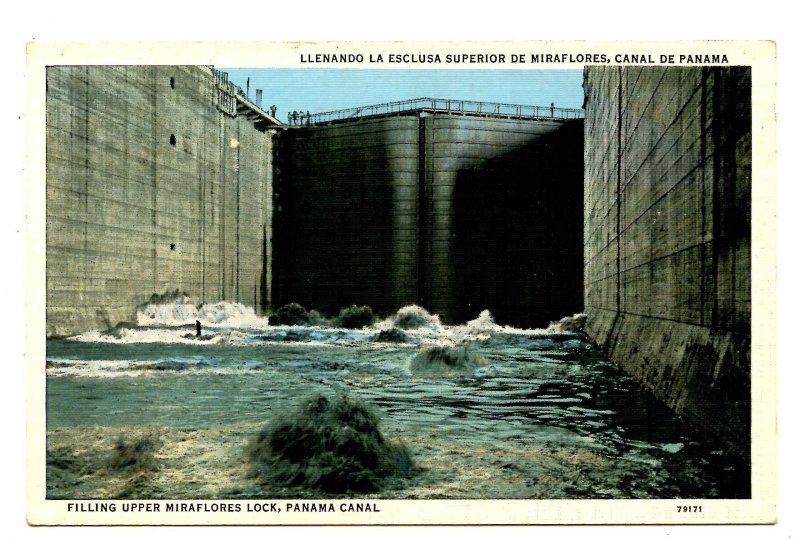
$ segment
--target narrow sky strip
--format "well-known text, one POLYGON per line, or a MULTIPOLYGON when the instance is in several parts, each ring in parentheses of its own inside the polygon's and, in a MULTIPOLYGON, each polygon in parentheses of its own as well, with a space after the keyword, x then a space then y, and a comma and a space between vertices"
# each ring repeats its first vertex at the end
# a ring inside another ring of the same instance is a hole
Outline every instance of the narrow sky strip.
POLYGON ((547 106, 553 103, 556 107, 581 108, 583 101, 582 70, 448 70, 287 68, 218 68, 229 73, 230 81, 247 91, 249 77, 249 98, 255 100, 256 89, 263 89, 262 108, 277 106, 277 118, 285 123, 287 113, 294 110, 315 113, 333 110, 423 97, 547 106))

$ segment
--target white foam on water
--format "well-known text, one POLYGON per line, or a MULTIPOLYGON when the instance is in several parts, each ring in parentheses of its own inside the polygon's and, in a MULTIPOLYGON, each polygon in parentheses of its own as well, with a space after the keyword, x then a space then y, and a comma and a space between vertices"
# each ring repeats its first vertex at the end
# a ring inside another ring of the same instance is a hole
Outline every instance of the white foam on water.
POLYGON ((137 309, 137 326, 176 326, 189 324, 193 324, 198 318, 198 309, 187 295, 182 297, 165 303, 151 303, 137 309))
MULTIPOLYGON (((545 329, 540 328, 526 329, 496 324, 490 310, 483 310, 476 318, 462 325, 442 326, 433 331, 429 330, 418 333, 424 343, 437 345, 452 346, 471 341, 480 341, 490 339, 493 335, 502 334, 526 336, 540 336, 545 339, 554 334, 573 334, 577 337, 586 319, 585 315, 579 314, 564 318, 557 323, 553 323, 545 329)), ((405 331, 410 334, 415 331, 405 331)))
POLYGON ((88 343, 92 342, 126 344, 175 344, 198 345, 213 345, 222 343, 239 344, 248 334, 234 330, 228 330, 213 334, 205 332, 201 338, 195 337, 194 331, 186 328, 145 328, 131 328, 117 329, 110 333, 93 331, 66 338, 70 340, 88 343))
POLYGON ((267 317, 259 317, 251 306, 222 301, 197 308, 187 295, 162 303, 153 302, 142 307, 137 312, 138 327, 118 328, 104 332, 91 331, 69 338, 76 341, 89 342, 148 344, 162 343, 204 345, 226 344, 248 346, 290 345, 295 344, 337 346, 365 346, 371 348, 426 345, 453 346, 468 342, 486 340, 497 334, 506 334, 548 337, 554 333, 579 335, 586 321, 586 314, 577 314, 550 324, 547 328, 523 329, 496 324, 489 310, 483 310, 476 318, 461 325, 443 325, 438 316, 417 305, 408 305, 398 310, 394 315, 363 329, 347 329, 322 325, 308 326, 270 326, 267 317), (399 329, 410 339, 407 344, 373 342, 378 332, 399 329), (194 324, 199 319, 204 330, 201 339, 194 336, 194 324))
POLYGON ((466 330, 470 333, 476 334, 502 331, 503 327, 495 323, 493 316, 489 310, 483 310, 476 319, 470 321, 463 325, 466 330))
POLYGON ((374 325, 378 330, 388 330, 392 328, 396 328, 407 332, 413 330, 431 330, 436 331, 442 328, 442 325, 438 315, 432 315, 425 309, 416 305, 408 305, 399 309, 396 314, 374 325))
POLYGON ((495 323, 493 318, 489 310, 483 310, 476 319, 467 322, 466 324, 447 328, 453 340, 458 343, 463 342, 489 339, 491 335, 502 331, 503 327, 495 323))
POLYGON ((677 442, 679 443, 665 444, 661 444, 661 449, 669 453, 673 454, 681 451, 684 447, 683 443, 677 442))
POLYGON ((573 332, 578 333, 583 332, 587 319, 587 315, 583 313, 580 313, 565 317, 555 322, 551 322, 546 330, 556 332, 573 332))
POLYGON ((139 308, 137 312, 137 326, 178 326, 193 325, 198 319, 203 326, 216 327, 231 327, 264 328, 268 327, 268 319, 257 315, 252 307, 241 304, 222 301, 211 304, 206 304, 198 309, 187 295, 165 303, 151 303, 139 308))
POLYGON ((198 313, 198 318, 204 325, 215 326, 250 328, 267 328, 269 325, 267 317, 261 317, 257 315, 252 307, 244 305, 240 303, 231 303, 222 301, 214 304, 206 304, 201 307, 198 313))
POLYGON ((49 360, 46 371, 48 377, 67 377, 100 378, 110 379, 115 378, 137 378, 160 377, 165 373, 176 375, 194 376, 199 375, 234 375, 257 368, 246 364, 222 367, 212 366, 200 366, 198 362, 171 360, 167 358, 159 361, 97 360, 49 360), (165 365, 164 362, 173 362, 173 365, 165 365), (182 364, 187 367, 179 368, 182 364))
POLYGON ((48 361, 48 365, 46 371, 48 377, 63 377, 67 376, 74 377, 109 378, 124 377, 140 377, 146 375, 145 371, 132 369, 133 362, 121 360, 94 360, 90 361, 80 360, 59 360, 57 361, 48 361))

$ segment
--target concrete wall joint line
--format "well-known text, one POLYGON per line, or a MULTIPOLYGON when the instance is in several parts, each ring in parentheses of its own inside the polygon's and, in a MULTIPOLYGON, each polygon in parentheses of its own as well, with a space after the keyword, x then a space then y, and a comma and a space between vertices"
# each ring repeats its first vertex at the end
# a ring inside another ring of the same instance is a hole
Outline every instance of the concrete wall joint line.
MULTIPOLYGON (((628 112, 627 107, 622 107, 622 88, 620 85, 620 115, 619 117, 621 122, 623 115, 623 111, 627 116, 628 112)), ((645 115, 641 114, 643 115, 638 115, 637 124, 630 130, 630 134, 635 133, 643 119, 645 115)), ((656 94, 655 93, 651 94, 645 106, 642 110, 645 111, 650 107, 656 94)), ((626 139, 626 143, 623 149, 624 151, 628 151, 628 145, 634 140, 628 136, 626 139)), ((658 82, 655 86, 657 87, 661 82, 666 74, 666 70, 664 70, 658 82)), ((634 85, 638 82, 642 72, 640 71, 638 76, 634 85)), ((631 94, 629 90, 626 94, 627 95, 631 94)), ((624 69, 624 66, 619 69, 624 69)))
MULTIPOLYGON (((647 161, 647 157, 652 154, 667 134, 672 126, 676 124, 680 118, 682 113, 691 102, 694 96, 701 87, 702 86, 697 86, 691 95, 686 98, 680 110, 671 121, 664 129, 662 133, 656 141, 652 145, 650 152, 641 161, 631 175, 631 178, 635 177, 647 161)), ((673 146, 675 145, 677 141, 673 141, 673 146)), ((630 142, 635 140, 631 137, 630 142)), ((641 122, 641 117, 639 121, 641 122)))
MULTIPOLYGON (((687 174, 674 183, 670 188, 658 197, 656 198, 638 214, 628 221, 630 222, 622 228, 621 233, 623 233, 633 226, 647 213, 672 193, 685 181, 693 176, 698 170, 702 170, 706 164, 705 162, 701 162, 693 167, 687 174)), ((661 178, 666 178, 669 174, 669 172, 665 172, 661 178)))

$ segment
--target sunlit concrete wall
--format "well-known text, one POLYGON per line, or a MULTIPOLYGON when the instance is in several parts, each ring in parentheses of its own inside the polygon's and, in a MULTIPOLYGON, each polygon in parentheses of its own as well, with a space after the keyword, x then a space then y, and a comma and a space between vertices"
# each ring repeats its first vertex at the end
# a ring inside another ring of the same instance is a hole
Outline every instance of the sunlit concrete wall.
POLYGON ((272 134, 260 130, 248 119, 223 112, 217 105, 220 91, 209 69, 203 67, 153 66, 68 66, 47 68, 47 335, 69 334, 89 329, 105 328, 133 318, 137 306, 155 293, 179 290, 198 302, 240 301, 264 311, 270 301, 271 174, 272 134))

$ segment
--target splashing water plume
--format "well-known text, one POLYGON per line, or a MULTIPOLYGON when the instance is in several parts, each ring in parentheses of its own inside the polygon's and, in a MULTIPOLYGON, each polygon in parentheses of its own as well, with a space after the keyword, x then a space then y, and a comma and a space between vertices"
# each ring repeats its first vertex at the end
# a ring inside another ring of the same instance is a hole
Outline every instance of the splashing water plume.
POLYGON ((377 491, 389 477, 410 477, 414 471, 414 464, 405 446, 387 443, 378 428, 379 420, 374 411, 363 402, 344 396, 328 397, 318 395, 294 408, 290 413, 278 416, 260 432, 246 450, 251 461, 253 475, 274 484, 288 486, 303 486, 329 493, 366 492, 377 491))

